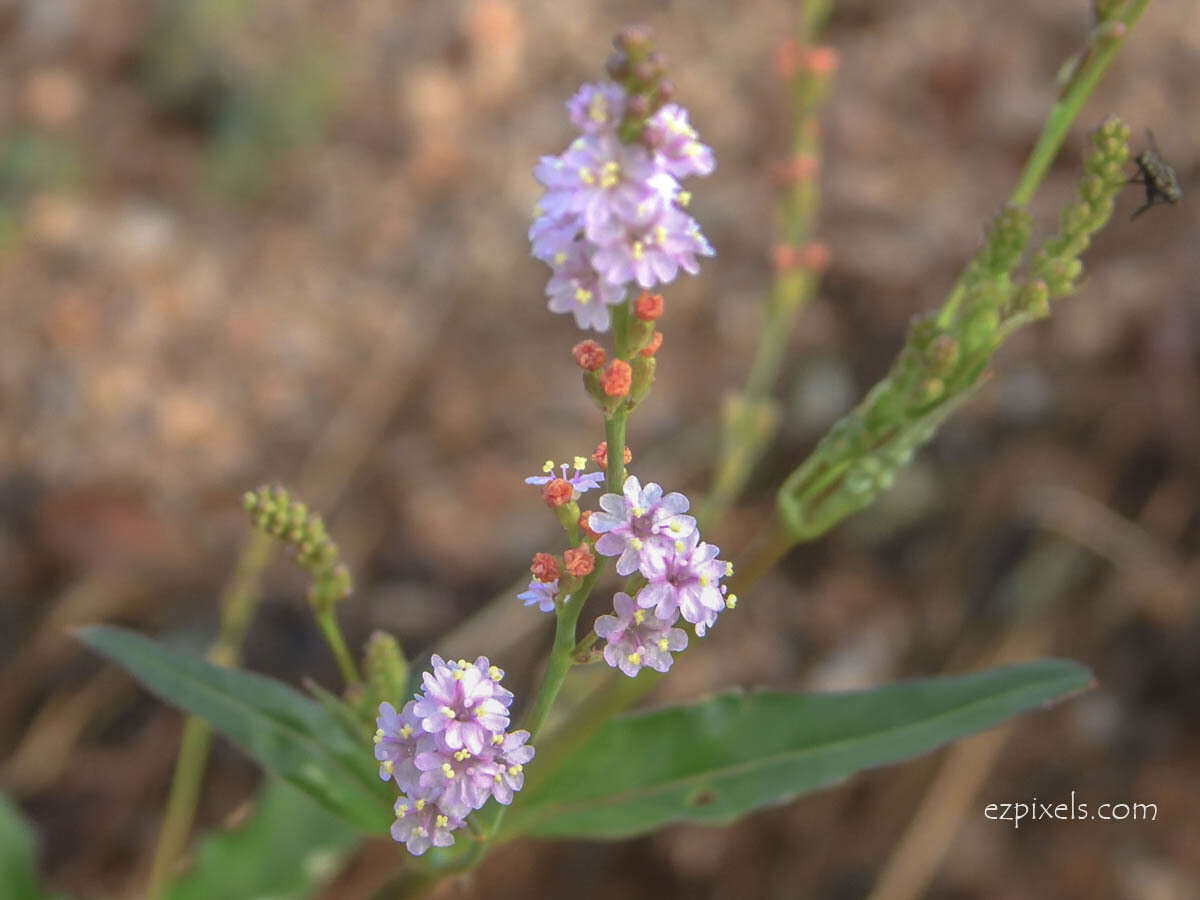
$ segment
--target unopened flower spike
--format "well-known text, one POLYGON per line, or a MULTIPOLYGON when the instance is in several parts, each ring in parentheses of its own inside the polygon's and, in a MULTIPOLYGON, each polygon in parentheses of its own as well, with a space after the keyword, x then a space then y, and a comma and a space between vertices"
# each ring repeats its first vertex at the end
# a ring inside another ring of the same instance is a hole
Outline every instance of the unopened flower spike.
POLYGON ((351 593, 352 585, 349 570, 340 562, 338 547, 328 535, 322 518, 309 510, 305 504, 295 499, 282 487, 261 486, 255 492, 247 492, 243 498, 243 505, 255 526, 296 549, 296 563, 308 573, 312 579, 309 592, 310 604, 319 611, 328 609, 351 593))

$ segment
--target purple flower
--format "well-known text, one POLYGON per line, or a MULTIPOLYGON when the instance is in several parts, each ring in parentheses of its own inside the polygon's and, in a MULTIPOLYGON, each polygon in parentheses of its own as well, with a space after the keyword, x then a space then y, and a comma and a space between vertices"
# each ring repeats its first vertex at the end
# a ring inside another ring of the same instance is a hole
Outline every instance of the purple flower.
POLYGON ((664 621, 635 606, 633 599, 623 591, 614 595, 615 615, 604 615, 597 618, 594 627, 596 634, 607 641, 603 653, 606 662, 631 677, 635 677, 644 665, 660 672, 666 672, 674 662, 670 652, 684 651, 689 641, 683 629, 672 627, 673 621, 664 621))
POLYGON ((542 582, 535 578, 530 581, 527 591, 518 594, 517 598, 523 600, 526 607, 536 604, 541 612, 555 612, 555 600, 558 590, 558 579, 548 582, 542 582))
POLYGON ((592 246, 588 241, 580 240, 571 244, 561 255, 563 263, 555 265, 545 291, 549 298, 547 306, 550 311, 558 313, 573 313, 578 327, 603 332, 608 330, 611 320, 609 307, 624 302, 624 286, 603 279, 590 260, 594 253, 592 246))
POLYGON ((545 159, 534 174, 549 188, 540 205, 551 214, 557 211, 576 214, 583 233, 591 241, 603 240, 601 235, 610 234, 614 225, 643 218, 652 207, 674 200, 680 190, 677 180, 668 173, 658 168, 648 150, 640 144, 624 144, 612 135, 586 135, 575 140, 561 157, 549 164, 545 159))
POLYGON ((653 152, 656 163, 676 178, 682 179, 691 175, 708 176, 715 168, 715 158, 711 148, 701 143, 695 130, 689 123, 687 110, 675 104, 666 104, 647 120, 643 135, 643 139, 653 152))
MULTIPOLYGON (((605 473, 601 472, 584 474, 584 470, 588 462, 587 458, 580 456, 575 456, 573 462, 575 473, 571 478, 567 475, 569 464, 565 463, 561 464, 561 478, 571 484, 577 495, 602 486, 605 478, 605 473)), ((555 465, 552 460, 547 460, 541 468, 545 475, 527 477, 524 483, 534 485, 543 485, 558 477, 554 473, 555 465)))
POLYGON ((593 513, 588 522, 589 529, 602 535, 595 544, 596 552, 606 556, 620 556, 616 566, 619 575, 629 575, 642 566, 644 560, 670 552, 674 540, 692 534, 697 529, 694 517, 685 514, 689 508, 689 500, 677 491, 664 496, 659 484, 649 483, 643 489, 636 476, 629 475, 624 482, 622 495, 608 494, 600 496, 599 503, 602 511, 593 513))
POLYGON ((700 541, 698 532, 693 532, 675 541, 672 553, 644 556, 640 570, 649 583, 638 592, 637 601, 641 608, 654 608, 656 617, 673 623, 678 615, 694 625, 698 636, 703 636, 714 623, 719 612, 727 607, 719 581, 729 572, 729 564, 716 558, 720 548, 700 541))
POLYGON ((390 834, 398 842, 405 843, 412 854, 421 855, 431 846, 447 846, 455 842, 451 833, 464 825, 465 816, 494 797, 500 804, 511 804, 514 792, 523 787, 523 768, 534 756, 527 731, 506 732, 511 694, 497 683, 504 673, 484 657, 448 663, 435 654, 431 660, 433 671, 424 674, 424 691, 399 712, 388 702, 380 703, 375 754, 381 765, 381 778, 394 778, 401 792, 390 834))
POLYGON ((490 666, 486 657, 479 657, 473 664, 463 660, 448 664, 435 654, 432 658, 433 672, 425 673, 423 679, 424 693, 418 696, 414 709, 415 715, 420 716, 423 729, 430 734, 440 735, 450 750, 465 748, 478 755, 494 733, 504 732, 509 723, 508 707, 512 701, 512 694, 498 684, 504 672, 495 666, 490 666))
POLYGON ((712 256, 714 251, 694 220, 673 205, 650 206, 646 215, 611 222, 598 231, 597 250, 592 254, 591 263, 607 283, 623 285, 635 280, 644 290, 673 281, 681 268, 691 274, 699 272, 698 256, 712 256))
POLYGON ((534 748, 528 745, 530 734, 526 729, 506 734, 497 747, 496 761, 498 768, 493 780, 492 795, 501 805, 509 805, 512 801, 514 792, 520 790, 523 786, 524 777, 523 768, 534 756, 534 748))
POLYGON ((625 92, 619 85, 610 82, 595 84, 584 84, 566 104, 569 116, 573 124, 582 132, 588 134, 612 133, 623 116, 625 107, 625 92))
POLYGON ((419 784, 423 790, 436 797, 442 810, 459 817, 465 817, 473 810, 481 808, 491 795, 495 779, 502 767, 495 760, 495 754, 490 744, 479 754, 474 754, 465 747, 453 752, 437 747, 418 754, 415 759, 416 767, 421 773, 419 784))
MULTIPOLYGON (((536 217, 529 230, 529 236, 532 246, 532 255, 556 270, 565 264, 572 246, 579 242, 583 243, 580 231, 580 224, 577 216, 570 213, 562 213, 556 216, 544 214, 540 205, 535 211, 536 217)), ((587 245, 581 247, 587 257, 587 245)))
POLYGON ((402 795, 396 802, 394 811, 397 817, 390 830, 392 838, 399 843, 405 843, 410 853, 420 857, 430 846, 445 847, 455 843, 451 833, 465 824, 462 817, 452 815, 444 810, 435 802, 423 798, 413 799, 402 795))
POLYGON ((419 774, 414 762, 418 749, 419 740, 424 734, 419 717, 414 714, 415 701, 409 700, 399 714, 388 701, 380 704, 375 737, 375 759, 380 762, 380 778, 385 781, 393 777, 401 788, 414 782, 419 774))

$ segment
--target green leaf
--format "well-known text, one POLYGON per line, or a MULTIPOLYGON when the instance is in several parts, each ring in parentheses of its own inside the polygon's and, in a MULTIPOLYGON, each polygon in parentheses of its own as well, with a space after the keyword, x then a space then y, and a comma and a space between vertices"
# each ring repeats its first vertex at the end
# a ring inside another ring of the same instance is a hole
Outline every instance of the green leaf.
POLYGON ((728 694, 685 706, 626 716, 609 722, 543 783, 520 795, 504 822, 503 835, 608 839, 640 835, 674 822, 726 823, 753 810, 789 800, 802 793, 839 781, 861 770, 907 759, 1087 688, 1092 674, 1084 667, 1068 661, 1046 660, 967 675, 906 682, 868 691, 836 694, 762 692, 728 694))
POLYGON ((85 644, 123 666, 151 691, 164 700, 205 719, 236 742, 269 771, 297 787, 364 833, 384 833, 392 820, 390 791, 379 779, 370 744, 353 742, 333 717, 318 704, 280 682, 257 674, 221 667, 173 651, 138 634, 107 626, 91 626, 77 632, 85 644))
POLYGON ((166 900, 208 900, 215 897, 233 900, 304 898, 329 881, 359 842, 358 835, 338 818, 311 800, 307 795, 276 778, 270 778, 262 785, 253 816, 237 827, 208 836, 200 844, 193 868, 166 889, 166 900))
POLYGON ((11 900, 40 900, 45 896, 38 886, 35 866, 36 846, 34 833, 17 806, 0 794, 0 894, 11 900))

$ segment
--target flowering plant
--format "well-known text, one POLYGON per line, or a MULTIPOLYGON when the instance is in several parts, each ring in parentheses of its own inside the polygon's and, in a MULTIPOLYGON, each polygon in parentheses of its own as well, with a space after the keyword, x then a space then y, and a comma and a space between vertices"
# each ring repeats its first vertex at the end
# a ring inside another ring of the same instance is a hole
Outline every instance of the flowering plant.
MULTIPOLYGON (((470 869, 502 842, 522 836, 598 839, 642 834, 673 822, 721 823, 877 765, 910 757, 1083 689, 1092 677, 1084 667, 1056 659, 833 696, 763 691, 717 697, 646 713, 623 713, 700 642, 789 548, 821 535, 886 490, 910 457, 981 384, 994 351, 1014 329, 1048 314, 1051 301, 1073 289, 1090 236, 1106 223, 1125 178, 1128 129, 1112 118, 1097 128, 1077 199, 1063 214, 1060 231, 1034 254, 1027 279, 1016 272, 1033 227, 1024 209, 1083 100, 1145 3, 1105 4, 1106 21, 1073 74, 1016 191, 942 309, 916 322, 891 371, 790 474, 777 492, 777 519, 738 570, 703 533, 733 502, 768 443, 778 415, 768 393, 789 323, 813 291, 825 255, 808 237, 814 210, 812 166, 794 165, 786 206, 788 242, 776 251, 777 280, 751 381, 728 406, 713 489, 700 503, 631 471, 628 419, 653 391, 668 288, 683 273, 696 275, 714 250, 690 212, 685 181, 713 173, 717 157, 692 125, 645 30, 630 29, 618 37, 607 80, 582 86, 565 104, 576 136, 561 154, 542 158, 533 172, 544 189, 529 234, 533 255, 548 265, 547 307, 587 333, 570 351, 604 423, 604 438, 592 453, 526 478, 561 525, 564 548, 534 553, 527 588, 506 599, 515 615, 552 614, 556 631, 537 690, 520 699, 500 684, 505 673, 486 656, 450 661, 435 653, 412 671, 396 637, 377 632, 359 660, 342 636, 335 609, 351 592, 351 578, 320 518, 282 488, 261 488, 244 501, 258 533, 288 543, 311 578, 309 605, 346 682, 340 697, 313 685, 311 698, 264 677, 238 671, 218 652, 210 662, 176 656, 145 638, 105 626, 86 630, 84 640, 134 673, 151 689, 233 737, 265 767, 363 834, 387 833, 408 851, 400 880, 414 891, 449 873, 470 869), (574 668, 605 665, 613 671, 586 703, 559 704, 560 691, 574 668), (595 593, 603 609, 580 634, 584 606, 595 593)), ((800 159, 815 153, 812 122, 835 66, 832 52, 812 47, 793 73, 800 159)), ((160 892, 176 847, 167 840, 152 892, 160 892)), ((198 766, 186 740, 176 785, 198 766)), ((822 21, 809 16, 803 36, 810 44, 822 21)))

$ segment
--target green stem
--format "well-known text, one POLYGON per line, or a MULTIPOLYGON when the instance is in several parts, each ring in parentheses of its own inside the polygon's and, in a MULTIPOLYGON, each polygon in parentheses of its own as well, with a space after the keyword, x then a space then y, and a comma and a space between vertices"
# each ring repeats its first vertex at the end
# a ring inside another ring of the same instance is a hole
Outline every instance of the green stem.
MULTIPOLYGON (((150 872, 147 896, 155 898, 162 896, 176 861, 182 853, 192 826, 212 736, 211 726, 201 718, 189 716, 186 721, 172 779, 168 800, 150 872)), ((218 637, 207 654, 216 665, 235 666, 240 658, 240 651, 259 599, 258 582, 272 555, 275 546, 273 538, 264 532, 252 529, 244 545, 233 574, 220 602, 220 624, 218 637)))
POLYGON ((345 686, 349 687, 362 682, 352 655, 348 648, 332 607, 319 611, 315 611, 315 619, 333 654, 345 686))
POLYGON ((1121 47, 1130 30, 1144 11, 1150 0, 1132 0, 1116 21, 1122 26, 1119 30, 1109 28, 1097 28, 1090 39, 1082 60, 1051 112, 1008 203, 1014 206, 1026 206, 1032 199, 1061 146, 1071 125, 1121 47))
POLYGON ((604 566, 597 564, 596 568, 585 578, 577 591, 562 604, 557 615, 555 637, 547 669, 538 691, 523 721, 523 726, 531 733, 530 741, 534 740, 542 727, 569 671, 574 664, 574 652, 576 645, 576 626, 584 604, 599 577, 604 566))
POLYGON ((161 897, 177 860, 185 847, 194 819, 208 754, 212 739, 212 727, 204 720, 195 716, 188 716, 185 722, 167 803, 152 864, 148 894, 152 898, 161 897))
POLYGON ((622 405, 606 419, 605 426, 607 453, 606 478, 606 490, 610 493, 621 494, 626 476, 624 457, 624 451, 626 444, 626 427, 629 414, 628 408, 622 405))
MULTIPOLYGON (((1131 0, 1122 14, 1106 27, 1094 29, 1078 66, 1061 92, 1058 100, 1048 116, 1042 131, 1008 200, 1009 206, 1024 207, 1031 202, 1059 151, 1073 122, 1147 6, 1150 0, 1131 0)), ((939 325, 946 326, 952 321, 965 294, 965 272, 954 287, 938 315, 939 325)))

